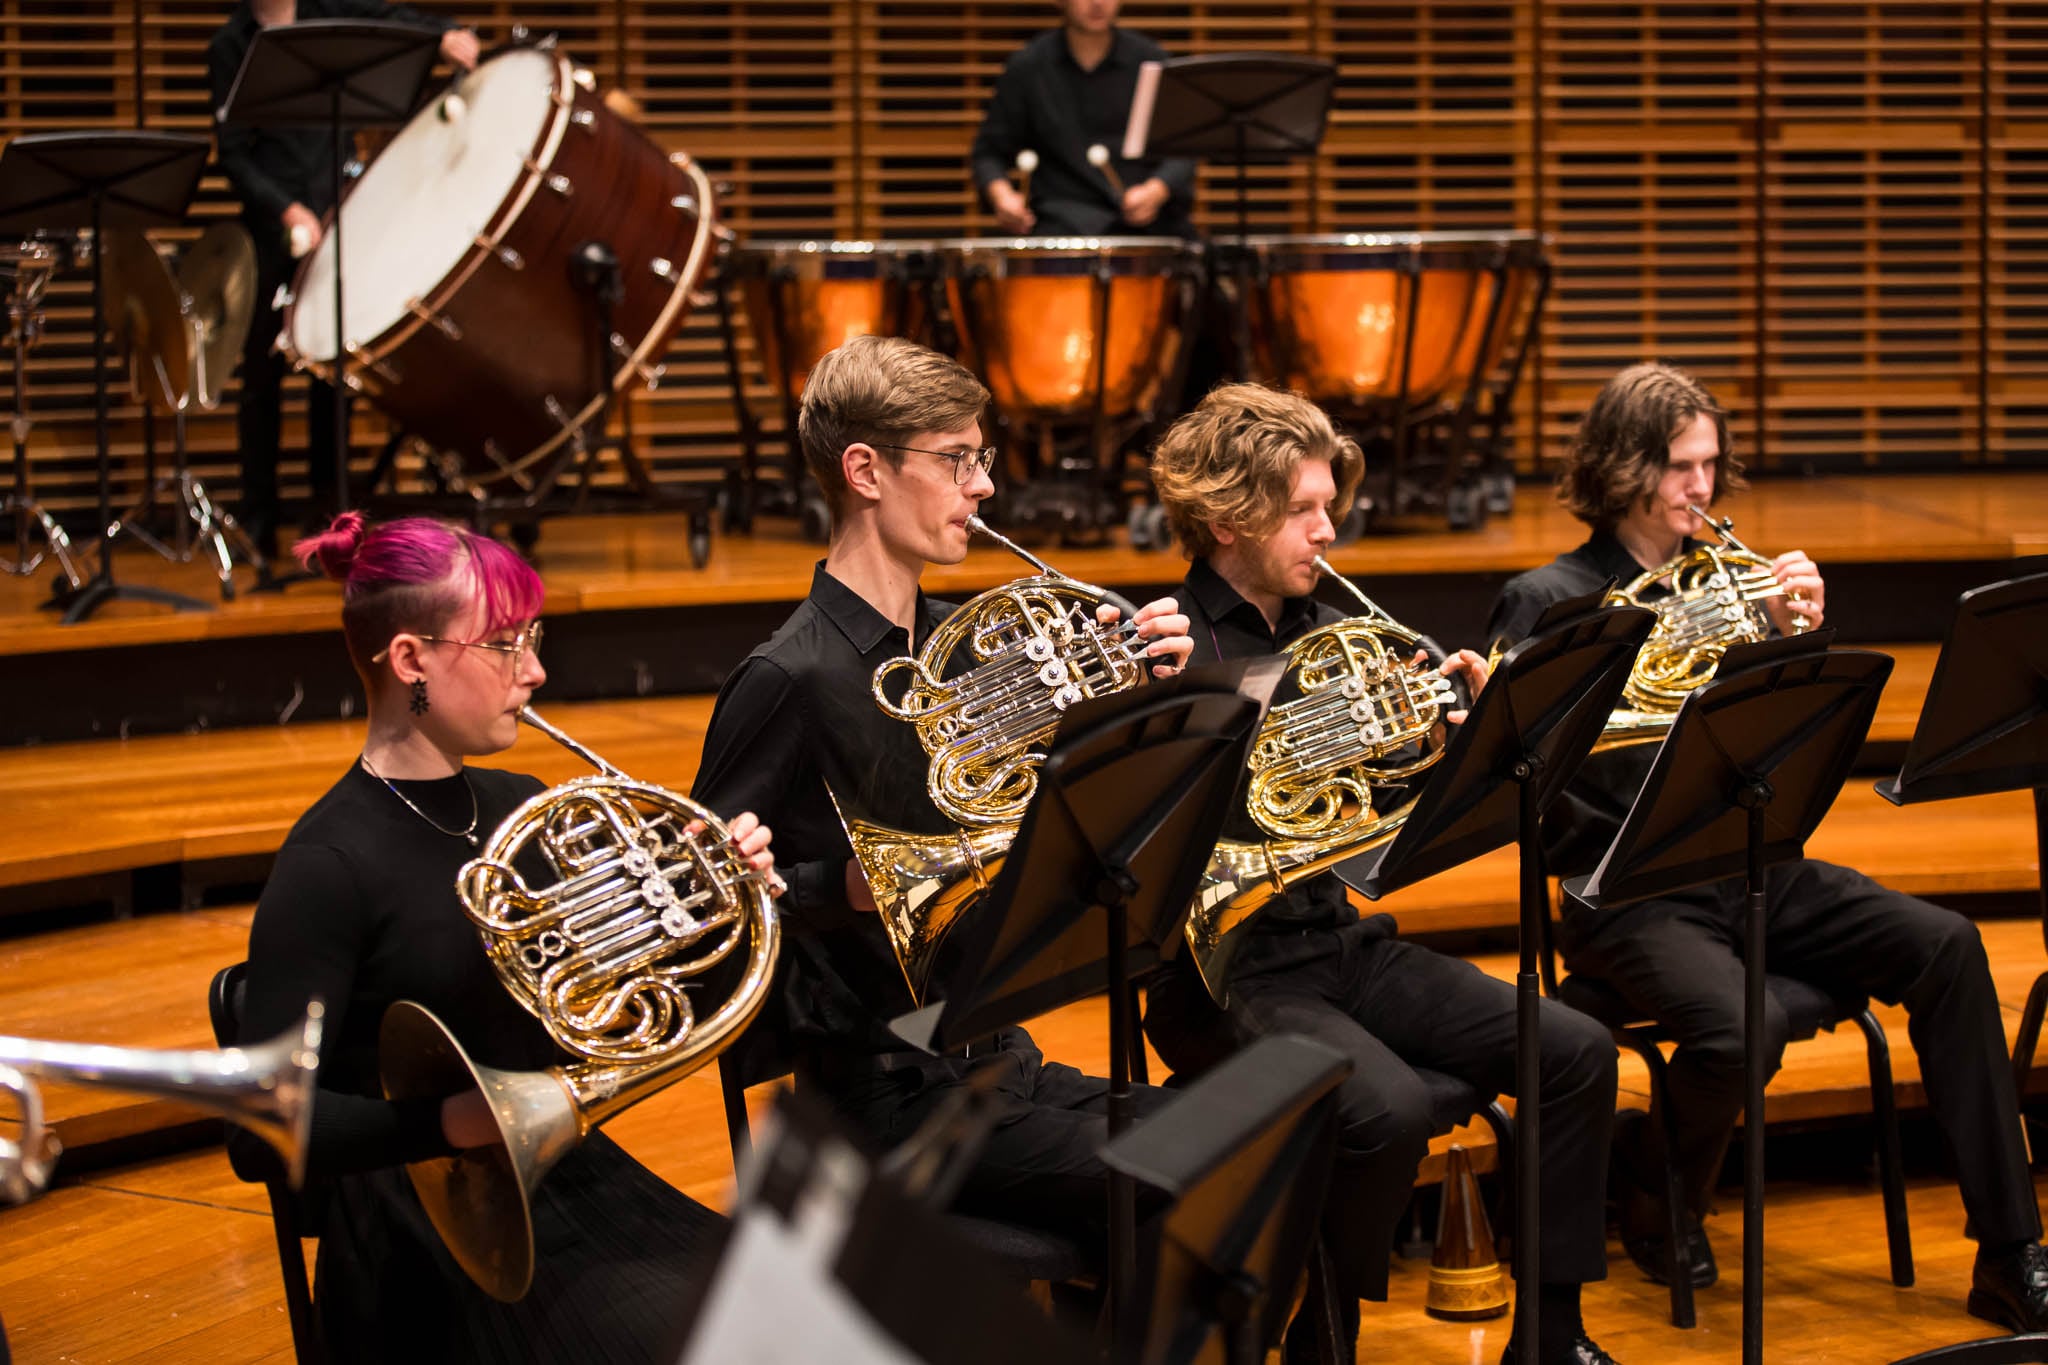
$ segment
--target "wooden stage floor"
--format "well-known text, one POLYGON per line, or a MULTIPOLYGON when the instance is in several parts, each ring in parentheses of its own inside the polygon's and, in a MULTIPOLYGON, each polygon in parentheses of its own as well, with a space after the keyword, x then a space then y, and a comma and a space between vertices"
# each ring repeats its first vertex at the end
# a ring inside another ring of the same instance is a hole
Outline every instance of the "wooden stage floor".
MULTIPOLYGON (((1937 476, 1844 476, 1770 480, 1725 501, 1739 536, 1761 553, 1804 548, 1821 564, 1995 559, 2048 553, 2048 473, 1984 470, 1937 476)), ((549 589, 548 614, 801 599, 822 548, 801 540, 789 521, 763 520, 750 536, 720 536, 704 569, 689 566, 684 520, 679 514, 559 518, 546 523, 537 556, 549 589)), ((299 584, 280 594, 241 593, 233 603, 219 604, 211 576, 201 565, 169 565, 130 542, 116 553, 117 581, 175 588, 212 605, 207 612, 180 613, 141 603, 114 602, 81 624, 64 628, 45 607, 50 577, 0 579, 0 655, 333 629, 338 619, 338 590, 326 584, 299 584)), ((1583 529, 1557 506, 1544 485, 1520 488, 1513 512, 1472 533, 1420 528, 1371 537, 1331 552, 1336 568, 1352 575, 1510 574, 1541 563, 1583 539, 1583 529)), ((1175 581, 1184 570, 1176 552, 1133 552, 1118 533, 1106 547, 1047 551, 1063 572, 1115 587, 1175 581)), ((970 593, 1017 576, 1018 561, 1000 548, 976 548, 961 565, 927 573, 926 589, 948 597, 970 593)), ((245 589, 252 580, 244 569, 236 576, 245 589)))

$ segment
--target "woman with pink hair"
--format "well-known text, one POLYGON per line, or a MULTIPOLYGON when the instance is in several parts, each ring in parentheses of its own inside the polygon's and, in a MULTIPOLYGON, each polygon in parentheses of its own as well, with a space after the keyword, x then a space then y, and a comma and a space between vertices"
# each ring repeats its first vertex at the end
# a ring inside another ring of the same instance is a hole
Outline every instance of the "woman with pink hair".
MULTIPOLYGON (((344 585, 343 636, 369 702, 363 754, 296 824, 283 845, 252 922, 242 1036, 267 1038, 298 1017, 313 996, 326 1002, 327 1031, 308 1160, 308 1193, 318 1205, 315 1305, 329 1356, 337 1361, 382 1359, 599 1361, 674 1359, 677 1313, 720 1219, 655 1176, 599 1131, 550 1171, 532 1200, 537 1259, 532 1290, 514 1305, 491 1300, 454 1264, 424 1215, 402 1167, 411 1162, 499 1140, 481 1097, 392 1103, 382 1093, 377 1038, 385 1008, 401 998, 423 1004, 445 1022, 481 1065, 532 1071, 570 1060, 501 984, 456 896, 457 873, 507 815, 544 786, 532 777, 468 765, 467 759, 502 752, 518 737, 518 711, 547 677, 540 657, 542 581, 513 551, 486 537, 423 517, 371 526, 353 512, 297 547, 302 560, 344 585)), ((770 869, 769 830, 744 813, 729 826, 741 853, 760 870, 770 869)), ((239 1134, 229 1144, 238 1174, 259 1180, 277 1171, 269 1150, 239 1134)))

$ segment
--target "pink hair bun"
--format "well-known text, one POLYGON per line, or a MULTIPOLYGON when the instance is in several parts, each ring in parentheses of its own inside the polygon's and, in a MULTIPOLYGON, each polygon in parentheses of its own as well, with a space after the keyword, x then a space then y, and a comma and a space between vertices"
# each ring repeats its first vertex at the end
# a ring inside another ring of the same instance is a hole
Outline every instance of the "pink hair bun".
POLYGON ((324 532, 299 540, 292 550, 305 569, 316 570, 332 581, 346 582, 366 533, 366 520, 360 512, 350 511, 338 515, 324 532))

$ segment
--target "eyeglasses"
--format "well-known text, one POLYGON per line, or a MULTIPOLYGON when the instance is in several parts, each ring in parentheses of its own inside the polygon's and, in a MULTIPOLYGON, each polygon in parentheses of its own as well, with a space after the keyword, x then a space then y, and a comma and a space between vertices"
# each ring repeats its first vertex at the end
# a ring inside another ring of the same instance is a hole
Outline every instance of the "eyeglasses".
POLYGON ((997 448, 992 446, 966 451, 943 451, 878 442, 877 447, 931 455, 948 461, 953 465, 954 483, 963 486, 971 480, 975 473, 987 473, 991 471, 997 454, 997 448))
MULTIPOLYGON (((538 657, 543 637, 543 623, 536 619, 512 641, 473 641, 457 640, 429 634, 417 634, 416 638, 427 642, 452 644, 464 647, 485 649, 511 657, 511 670, 516 676, 528 651, 538 657)), ((389 652, 388 646, 372 658, 371 663, 381 662, 389 652)))

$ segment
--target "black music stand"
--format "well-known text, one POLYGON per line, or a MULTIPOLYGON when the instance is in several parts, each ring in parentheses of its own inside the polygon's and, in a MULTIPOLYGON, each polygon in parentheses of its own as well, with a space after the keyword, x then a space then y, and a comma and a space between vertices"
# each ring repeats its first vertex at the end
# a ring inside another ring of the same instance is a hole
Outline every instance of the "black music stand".
POLYGON ((105 229, 172 226, 182 222, 212 147, 208 139, 191 135, 140 131, 29 134, 14 138, 0 154, 0 232, 88 228, 92 232, 95 262, 91 288, 95 393, 99 560, 91 581, 77 593, 53 599, 64 604, 63 623, 82 621, 108 600, 122 599, 156 602, 183 611, 205 610, 203 602, 158 588, 115 584, 112 563, 111 449, 106 381, 103 251, 105 229))
POLYGON ((1322 139, 1336 78, 1336 64, 1325 59, 1278 54, 1211 54, 1143 64, 1122 151, 1126 159, 1150 155, 1229 159, 1233 164, 1238 238, 1229 270, 1237 291, 1232 342, 1238 351, 1239 379, 1251 346, 1247 327, 1249 206, 1248 165, 1314 156, 1322 139))
POLYGON ((1337 73, 1336 64, 1326 59, 1279 54, 1211 54, 1174 59, 1143 67, 1122 151, 1127 160, 1144 156, 1228 158, 1235 164, 1239 247, 1249 233, 1246 169, 1252 162, 1273 163, 1314 155, 1322 139, 1337 73))
MULTIPOLYGON (((1130 1053, 1136 1037, 1129 988, 1134 959, 1143 966, 1175 953, 1198 881, 1234 800, 1247 755, 1284 665, 1278 657, 1209 664, 1132 690, 1082 702, 1068 710, 1039 773, 1039 788, 985 901, 949 931, 931 975, 928 1005, 891 1025, 897 1033, 921 1047, 945 1052, 1051 1009, 1106 990, 1109 1002, 1110 1084, 1107 1109, 1110 1136, 1119 1136, 1129 1122, 1130 1053)), ((1109 1326, 1114 1340, 1135 1275, 1135 1195, 1127 1177, 1111 1173, 1109 1326)))
POLYGON ((1761 1365, 1765 1067, 1759 1044, 1766 1032, 1766 867, 1803 856, 1804 845, 1841 790, 1868 730, 1894 660, 1871 651, 1828 649, 1834 631, 1824 631, 1730 648, 1711 681, 1687 698, 1612 846, 1590 877, 1568 880, 1564 893, 1587 906, 1610 908, 1697 885, 1744 876, 1747 900, 1744 958, 1746 1053, 1742 1338, 1744 1365, 1761 1365))
POLYGON ((742 1168, 738 1195, 714 1270, 695 1279, 680 1319, 683 1365, 741 1360, 830 1360, 848 1365, 884 1365, 910 1358, 936 1365, 1030 1365, 1091 1359, 1089 1344, 1060 1322, 1038 1310, 992 1261, 963 1240, 928 1203, 872 1169, 822 1105, 796 1092, 779 1099, 772 1129, 742 1168))
POLYGON ((1103 1149, 1104 1163, 1173 1197, 1141 1289, 1146 1312, 1126 1317, 1111 1352, 1122 1365, 1182 1365, 1219 1356, 1231 1365, 1256 1365, 1281 1337, 1316 1237, 1335 1150, 1336 1090, 1353 1068, 1348 1058, 1313 1040, 1285 1034, 1264 1036, 1200 1078, 1171 1104, 1103 1149))
POLYGON ((1577 773, 1619 700, 1637 652, 1656 622, 1653 611, 1625 605, 1602 606, 1607 589, 1555 603, 1541 615, 1529 635, 1504 654, 1414 801, 1407 819, 1392 842, 1339 866, 1337 876, 1372 900, 1513 841, 1519 844, 1520 874, 1516 1060, 1517 1076, 1514 1269, 1521 1301, 1517 1321, 1517 1350, 1522 1360, 1536 1359, 1540 1151, 1540 982, 1537 957, 1550 908, 1539 818, 1577 773))
MULTIPOLYGON (((1928 694, 1899 774, 1876 784, 1877 793, 1896 806, 2018 789, 2033 791, 2043 883, 2044 942, 2048 942, 2048 573, 1989 584, 1964 593, 1938 659, 1928 694)), ((2029 1334, 1966 1343, 1910 1357, 1910 1361, 1982 1365, 2008 1361, 2048 1361, 2048 1335, 2029 1334)), ((2022 1095, 2048 1008, 2048 971, 2032 983, 2012 1051, 2016 1094, 2022 1095)))
POLYGON ((286 127, 324 127, 330 131, 333 162, 331 172, 335 350, 333 366, 336 513, 350 507, 349 472, 350 392, 343 289, 342 180, 346 127, 374 127, 406 122, 416 107, 439 50, 441 31, 395 21, 313 20, 257 30, 225 103, 215 112, 218 123, 286 127))

